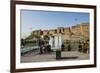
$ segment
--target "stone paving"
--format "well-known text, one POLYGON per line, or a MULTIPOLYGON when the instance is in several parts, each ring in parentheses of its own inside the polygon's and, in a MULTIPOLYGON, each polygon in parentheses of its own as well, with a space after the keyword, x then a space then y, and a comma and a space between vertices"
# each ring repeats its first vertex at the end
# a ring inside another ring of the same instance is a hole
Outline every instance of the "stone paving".
MULTIPOLYGON (((52 61, 56 61, 56 53, 54 52, 50 52, 52 53, 40 54, 36 54, 30 53, 23 56, 21 56, 21 62, 23 63, 27 62, 25 63, 32 62, 43 62, 52 61)), ((66 57, 66 59, 60 59, 63 60, 67 60, 65 61, 72 60, 84 60, 89 59, 89 54, 87 53, 81 53, 77 51, 73 51, 67 52, 69 51, 63 51, 65 52, 61 52, 61 57, 66 57), (71 57, 78 57, 76 58, 69 58, 71 57)))

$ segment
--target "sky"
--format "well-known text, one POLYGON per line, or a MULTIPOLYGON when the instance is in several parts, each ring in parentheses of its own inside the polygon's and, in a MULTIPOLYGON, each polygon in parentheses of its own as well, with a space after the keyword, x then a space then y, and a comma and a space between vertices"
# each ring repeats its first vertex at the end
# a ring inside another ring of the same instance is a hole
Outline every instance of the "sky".
POLYGON ((56 29, 58 27, 69 27, 73 26, 77 24, 84 23, 89 23, 89 13, 84 13, 80 12, 82 13, 78 12, 64 12, 56 11, 58 12, 54 11, 46 11, 32 10, 21 10, 21 38, 25 38, 30 35, 32 31, 37 30, 41 30, 39 29, 43 30, 47 29, 45 30, 50 29, 56 29))

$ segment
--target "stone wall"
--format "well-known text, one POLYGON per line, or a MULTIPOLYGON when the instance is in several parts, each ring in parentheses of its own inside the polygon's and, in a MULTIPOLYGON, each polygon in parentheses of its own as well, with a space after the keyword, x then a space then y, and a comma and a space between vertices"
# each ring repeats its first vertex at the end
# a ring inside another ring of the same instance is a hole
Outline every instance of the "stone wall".
POLYGON ((81 23, 83 24, 78 24, 74 26, 70 27, 59 27, 56 29, 52 29, 48 30, 50 29, 46 30, 38 30, 32 31, 31 36, 33 38, 27 40, 29 40, 34 41, 35 39, 35 41, 39 39, 40 38, 36 38, 36 35, 40 37, 42 36, 42 38, 45 36, 51 37, 52 36, 56 37, 57 36, 61 35, 62 44, 63 43, 64 43, 67 49, 68 44, 70 43, 70 44, 72 48, 73 51, 75 49, 73 48, 78 48, 79 41, 80 42, 86 42, 88 40, 89 42, 89 23, 81 23))

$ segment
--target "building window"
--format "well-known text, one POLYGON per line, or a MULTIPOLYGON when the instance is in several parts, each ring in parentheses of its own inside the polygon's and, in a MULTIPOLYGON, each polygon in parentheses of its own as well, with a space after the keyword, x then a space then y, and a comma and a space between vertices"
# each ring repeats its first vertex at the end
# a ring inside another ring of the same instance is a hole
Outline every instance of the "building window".
POLYGON ((55 35, 57 32, 57 30, 55 30, 55 35))
POLYGON ((63 31, 64 33, 64 29, 63 27, 63 31))
POLYGON ((40 31, 40 35, 43 35, 43 31, 40 31))
POLYGON ((61 33, 61 29, 59 29, 59 33, 61 33))
POLYGON ((49 34, 49 31, 46 33, 49 34))

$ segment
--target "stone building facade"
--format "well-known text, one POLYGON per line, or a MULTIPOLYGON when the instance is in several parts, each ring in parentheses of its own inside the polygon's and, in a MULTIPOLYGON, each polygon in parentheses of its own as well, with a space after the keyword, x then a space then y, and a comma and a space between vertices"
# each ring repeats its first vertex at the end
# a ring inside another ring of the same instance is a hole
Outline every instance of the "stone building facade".
POLYGON ((53 47, 54 46, 56 48, 62 48, 58 46, 61 46, 61 44, 65 44, 66 48, 70 42, 71 43, 71 47, 78 48, 79 41, 80 42, 85 42, 89 41, 89 23, 80 23, 82 24, 78 24, 74 26, 70 27, 59 27, 55 29, 52 29, 48 30, 50 29, 46 30, 38 30, 32 31, 30 36, 28 37, 27 37, 26 41, 38 41, 38 39, 44 39, 45 36, 48 36, 49 37, 49 41, 48 39, 50 45, 53 47))

